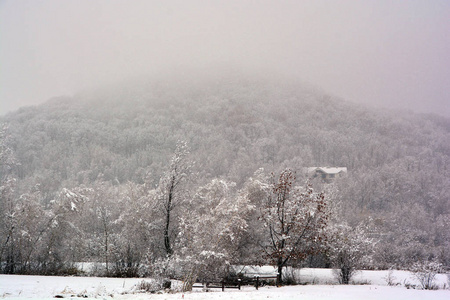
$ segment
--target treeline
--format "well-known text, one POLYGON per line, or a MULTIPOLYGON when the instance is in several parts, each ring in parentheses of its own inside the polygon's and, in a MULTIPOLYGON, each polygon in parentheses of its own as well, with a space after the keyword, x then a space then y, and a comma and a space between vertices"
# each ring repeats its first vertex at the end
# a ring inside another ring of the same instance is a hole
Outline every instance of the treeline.
MULTIPOLYGON (((38 186, 18 198, 14 197, 15 180, 7 180, 2 187, 3 210, 2 233, 5 237, 0 252, 1 272, 9 274, 85 275, 128 277, 147 276, 183 279, 185 290, 190 290, 197 280, 218 280, 235 275, 231 270, 233 265, 273 264, 278 267, 278 284, 282 283, 284 269, 288 266, 305 264, 308 259, 321 266, 332 266, 341 271, 339 278, 347 284, 356 268, 373 267, 371 260, 374 251, 370 247, 375 240, 369 236, 375 229, 370 222, 363 222, 353 229, 337 217, 338 208, 331 190, 317 192, 309 181, 299 186, 295 173, 287 168, 279 174, 268 174, 262 169, 257 170, 239 190, 234 182, 221 179, 214 179, 203 185, 198 186, 193 182, 192 163, 186 143, 179 142, 167 168, 156 187, 146 180, 141 184, 129 182, 123 185, 116 185, 100 180, 88 187, 83 185, 71 189, 63 188, 55 199, 46 206, 42 205, 38 186), (79 263, 90 263, 92 267, 87 273, 79 263)), ((11 153, 7 147, 2 147, 2 161, 6 161, 11 153)))
MULTIPOLYGON (((100 260, 102 251, 122 253, 119 257, 129 257, 141 261, 148 255, 154 258, 166 255, 158 235, 165 234, 160 220, 143 208, 157 205, 159 199, 141 196, 161 186, 161 180, 169 169, 171 156, 179 140, 186 141, 190 148, 191 169, 190 184, 185 190, 185 197, 193 198, 199 188, 208 185, 215 178, 237 184, 233 188, 237 194, 260 167, 278 173, 287 168, 295 170, 298 178, 304 178, 303 168, 313 166, 340 166, 349 168, 347 176, 329 185, 314 183, 319 189, 331 189, 339 221, 353 228, 364 222, 373 224, 372 237, 377 240, 370 266, 376 268, 405 267, 418 260, 436 260, 450 266, 450 233, 446 229, 450 224, 450 170, 450 120, 434 115, 417 115, 412 113, 371 110, 325 95, 319 91, 295 84, 275 81, 213 78, 202 82, 171 80, 101 90, 53 100, 36 107, 23 108, 1 118, 7 127, 2 138, 3 153, 1 170, 2 186, 1 210, 2 216, 0 236, 3 249, 11 243, 11 233, 15 238, 34 237, 27 242, 19 242, 20 258, 27 264, 32 254, 42 253, 31 261, 49 261, 51 255, 62 257, 58 261, 100 260), (105 240, 106 217, 115 222, 107 244, 105 240), (91 201, 69 201, 74 195, 91 201), (121 215, 133 207, 137 208, 127 217, 121 215), (24 226, 27 222, 41 224, 32 228, 24 226), (39 250, 39 241, 46 250, 51 245, 49 252, 39 250), (18 221, 19 211, 23 213, 23 221, 18 221), (153 249, 142 250, 140 243, 153 249), (131 226, 142 226, 124 233, 131 226), (135 225, 123 225, 126 219, 135 225), (60 234, 46 235, 58 229, 60 234), (146 237, 134 235, 146 232, 146 237), (125 236, 131 242, 122 242, 125 236), (151 238, 160 241, 154 245, 151 238)), ((310 264, 327 265, 327 261, 316 257, 309 259, 310 264)), ((249 240, 241 245, 249 253, 256 251, 249 240)))

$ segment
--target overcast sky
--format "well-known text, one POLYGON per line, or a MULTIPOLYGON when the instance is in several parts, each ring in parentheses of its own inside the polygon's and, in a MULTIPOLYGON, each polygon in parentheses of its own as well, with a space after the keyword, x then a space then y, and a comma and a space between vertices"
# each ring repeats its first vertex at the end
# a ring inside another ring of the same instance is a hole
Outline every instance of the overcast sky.
POLYGON ((194 69, 213 73, 219 66, 232 66, 238 70, 257 72, 270 72, 292 76, 318 86, 327 92, 351 101, 374 104, 396 108, 405 108, 420 112, 434 112, 450 117, 450 0, 429 0, 319 1, 244 1, 199 1, 67 0, 61 1, 41 0, 0 0, 0 114, 28 105, 41 103, 54 96, 71 95, 83 89, 139 75, 194 69))

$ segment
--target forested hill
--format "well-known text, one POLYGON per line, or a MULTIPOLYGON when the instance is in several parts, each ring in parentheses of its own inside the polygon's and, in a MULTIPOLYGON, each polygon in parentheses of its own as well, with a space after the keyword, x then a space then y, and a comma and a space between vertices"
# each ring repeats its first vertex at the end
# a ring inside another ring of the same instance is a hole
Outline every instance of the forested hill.
POLYGON ((375 111, 336 99, 315 90, 287 84, 281 85, 263 81, 211 81, 205 83, 165 82, 116 88, 83 94, 72 98, 57 98, 37 107, 23 108, 2 118, 9 126, 10 144, 20 165, 16 167, 18 179, 32 182, 38 179, 44 192, 53 192, 62 186, 92 182, 102 173, 103 179, 123 183, 127 181, 142 181, 145 173, 151 171, 157 181, 179 139, 187 142, 201 177, 225 177, 239 183, 261 167, 271 170, 277 170, 286 166, 295 169, 310 166, 346 166, 351 174, 371 175, 385 170, 389 173, 400 172, 404 164, 409 178, 415 171, 428 177, 448 178, 448 161, 450 154, 450 120, 433 115, 418 115, 402 112, 375 111))
POLYGON ((195 164, 196 182, 202 183, 218 177, 233 181, 239 186, 259 168, 275 172, 287 167, 300 172, 304 167, 317 166, 348 167, 348 176, 336 183, 345 211, 342 215, 351 222, 371 215, 384 228, 393 234, 408 229, 396 242, 402 245, 402 251, 425 252, 418 245, 434 246, 433 255, 447 255, 450 243, 447 232, 450 224, 450 120, 439 116, 370 109, 327 95, 317 89, 278 81, 213 78, 208 80, 170 80, 119 86, 81 93, 73 97, 55 98, 40 106, 23 108, 2 117, 0 121, 7 124, 7 141, 17 161, 12 170, 17 180, 17 193, 24 193, 38 184, 44 203, 52 200, 61 188, 91 184, 100 178, 118 185, 131 181, 141 183, 149 175, 155 185, 167 166, 178 140, 186 141, 195 164))

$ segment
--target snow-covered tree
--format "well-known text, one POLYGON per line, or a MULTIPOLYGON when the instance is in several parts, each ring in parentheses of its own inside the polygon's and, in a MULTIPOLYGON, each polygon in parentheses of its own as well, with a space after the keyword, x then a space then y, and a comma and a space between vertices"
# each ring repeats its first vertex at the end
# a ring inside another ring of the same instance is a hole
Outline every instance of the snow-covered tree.
POLYGON ((14 191, 16 181, 14 178, 10 178, 3 181, 0 187, 0 196, 1 204, 0 208, 1 214, 0 222, 1 226, 0 229, 1 237, 0 262, 2 262, 2 271, 11 274, 15 272, 16 258, 17 257, 16 252, 20 249, 15 249, 15 237, 17 230, 17 209, 14 191), (6 264, 3 263, 6 259, 6 264))
POLYGON ((7 176, 11 174, 13 168, 19 164, 12 149, 10 145, 10 136, 8 133, 8 125, 2 123, 0 130, 0 175, 2 176, 2 180, 7 176))
POLYGON ((124 188, 123 197, 120 208, 122 213, 117 221, 117 227, 119 228, 117 246, 120 252, 116 256, 116 260, 115 273, 122 273, 122 276, 137 275, 141 270, 141 265, 145 261, 147 265, 153 264, 155 260, 163 256, 165 252, 164 247, 160 238, 161 234, 160 229, 163 222, 158 205, 158 198, 159 192, 147 181, 143 184, 136 184, 129 181, 124 188))
POLYGON ((179 141, 177 145, 175 152, 171 160, 170 165, 168 170, 161 179, 159 184, 160 198, 159 200, 162 212, 164 218, 163 233, 164 246, 166 254, 169 258, 173 253, 173 238, 176 233, 173 222, 174 217, 173 215, 174 209, 178 207, 183 202, 186 197, 186 191, 183 185, 186 181, 192 167, 192 163, 188 158, 189 150, 186 142, 179 141))
POLYGON ((308 255, 316 253, 319 249, 320 244, 326 238, 325 231, 329 216, 325 194, 314 192, 312 186, 308 183, 303 187, 294 186, 295 180, 295 175, 291 170, 287 169, 280 173, 277 179, 273 174, 269 185, 265 184, 266 193, 263 206, 260 212, 260 218, 263 222, 266 232, 266 243, 262 246, 266 256, 278 269, 278 284, 282 284, 282 272, 284 267, 292 260, 305 259, 308 255))
POLYGON ((370 236, 370 232, 366 223, 362 223, 353 228, 345 224, 334 225, 329 227, 327 231, 328 237, 328 243, 329 247, 328 252, 331 262, 335 269, 335 276, 341 284, 349 284, 352 277, 359 268, 370 265, 371 261, 371 257, 374 247, 374 241, 370 236))
POLYGON ((62 273, 69 262, 72 253, 69 248, 72 240, 76 240, 74 233, 75 227, 72 221, 74 216, 78 211, 77 206, 81 204, 82 199, 79 194, 63 189, 57 199, 55 199, 47 209, 41 203, 42 199, 39 184, 30 189, 30 191, 21 195, 10 202, 7 219, 11 226, 7 238, 7 243, 4 244, 7 250, 6 263, 4 271, 8 273, 28 273, 54 275, 62 273))
POLYGON ((247 228, 248 213, 254 208, 249 203, 248 198, 237 195, 235 189, 235 184, 224 180, 215 179, 198 190, 187 208, 180 217, 180 230, 175 259, 176 266, 181 268, 183 278, 185 282, 185 289, 190 289, 197 278, 204 280, 220 280, 224 278, 231 264, 237 260, 236 254, 241 239, 247 228))
POLYGON ((119 233, 118 222, 123 211, 121 207, 122 203, 122 196, 119 187, 110 184, 99 179, 88 192, 88 196, 89 200, 84 210, 84 216, 86 224, 83 224, 83 230, 90 233, 85 237, 89 240, 88 244, 92 254, 96 260, 103 262, 105 267, 105 273, 101 272, 101 274, 111 274, 111 265, 112 259, 116 250, 116 245, 119 233))
POLYGON ((20 235, 17 222, 17 218, 20 211, 17 205, 17 199, 16 190, 17 180, 13 173, 13 168, 18 164, 14 154, 9 144, 9 136, 7 132, 8 128, 4 123, 0 129, 0 244, 0 264, 1 262, 0 270, 1 270, 7 273, 14 273, 17 261, 20 256, 19 254, 20 249, 16 243, 16 236, 19 237, 20 235), (6 260, 6 264, 2 263, 6 260))
POLYGON ((40 246, 38 254, 42 270, 38 273, 51 274, 57 274, 63 270, 60 270, 70 263, 75 256, 78 249, 74 245, 80 242, 79 235, 79 229, 75 220, 80 220, 84 205, 88 201, 87 192, 90 190, 80 187, 71 189, 63 188, 59 193, 56 199, 52 200, 50 208, 46 210, 45 217, 45 221, 40 230, 40 236, 36 236, 36 241, 40 246))

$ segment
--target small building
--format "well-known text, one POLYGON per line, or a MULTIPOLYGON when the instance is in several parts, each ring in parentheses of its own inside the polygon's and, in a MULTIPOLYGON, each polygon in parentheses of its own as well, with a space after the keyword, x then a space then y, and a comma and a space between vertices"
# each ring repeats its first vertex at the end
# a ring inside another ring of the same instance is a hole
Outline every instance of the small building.
POLYGON ((333 179, 341 177, 347 174, 347 168, 345 167, 310 167, 308 168, 307 169, 307 173, 309 177, 313 178, 317 178, 317 177, 321 178, 325 181, 330 183, 333 179))

